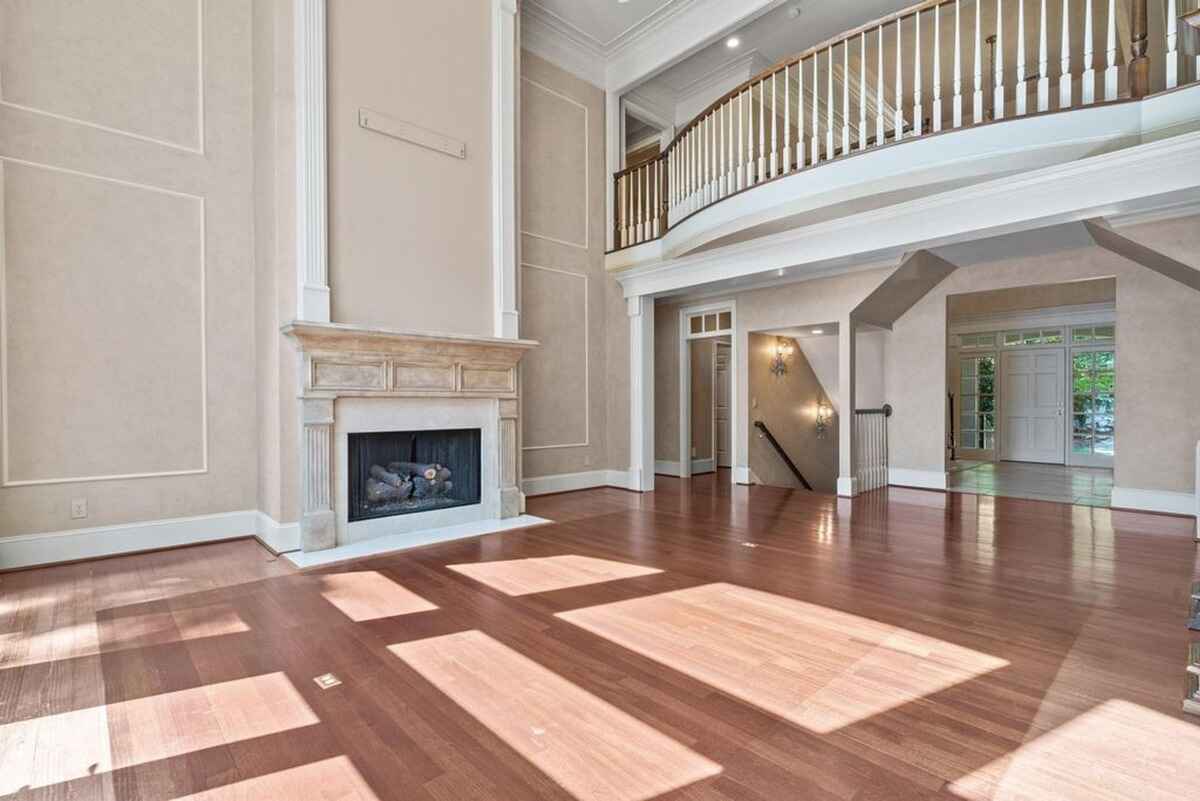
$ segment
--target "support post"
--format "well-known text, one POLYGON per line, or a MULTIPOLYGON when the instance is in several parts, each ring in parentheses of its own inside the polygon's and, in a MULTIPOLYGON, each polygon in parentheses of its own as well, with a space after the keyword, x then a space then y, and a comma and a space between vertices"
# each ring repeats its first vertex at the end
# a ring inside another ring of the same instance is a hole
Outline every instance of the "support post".
POLYGON ((609 90, 605 95, 606 159, 605 184, 606 188, 606 206, 608 217, 606 249, 611 251, 618 246, 617 236, 618 219, 616 209, 617 198, 614 185, 613 176, 623 168, 624 152, 623 146, 624 138, 623 111, 619 94, 609 90))
POLYGON ((336 526, 332 500, 332 456, 333 448, 334 400, 326 398, 301 398, 301 471, 302 515, 300 523, 300 548, 306 552, 333 548, 336 544, 336 526))
POLYGON ((855 497, 859 491, 855 460, 855 402, 856 340, 855 321, 851 315, 845 314, 839 320, 838 343, 838 378, 841 407, 838 418, 839 430, 839 475, 837 481, 837 495, 845 497, 855 497))
POLYGON ((1148 17, 1147 0, 1132 0, 1131 49, 1132 56, 1129 67, 1129 82, 1131 95, 1134 99, 1144 97, 1150 93, 1150 62, 1148 54, 1148 17))
POLYGON ((627 297, 627 309, 630 321, 630 390, 631 394, 630 423, 630 449, 629 488, 643 492, 654 491, 654 405, 654 302, 652 296, 627 297))
POLYGON ((328 285, 327 150, 326 33, 326 0, 296 0, 294 25, 294 74, 296 98, 296 223, 297 319, 305 321, 330 322, 330 290, 328 285))

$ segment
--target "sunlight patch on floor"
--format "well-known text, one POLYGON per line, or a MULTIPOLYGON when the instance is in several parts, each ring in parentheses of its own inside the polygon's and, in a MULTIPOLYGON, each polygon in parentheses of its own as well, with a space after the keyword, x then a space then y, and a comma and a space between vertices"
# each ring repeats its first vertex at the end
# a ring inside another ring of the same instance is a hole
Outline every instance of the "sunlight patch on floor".
POLYGON ((41 787, 318 723, 318 719, 284 673, 272 673, 0 725, 0 796, 25 787, 41 787))
POLYGON ((761 591, 720 583, 561 613, 557 616, 593 633, 807 729, 825 734, 1008 665, 1005 660, 869 619, 761 591))
POLYGON ((579 801, 643 801, 722 772, 722 767, 478 630, 474 630, 389 646, 391 651, 579 801))
POLYGON ((376 571, 364 571, 324 575, 320 577, 321 595, 350 619, 357 622, 435 610, 437 606, 429 602, 376 571))
POLYGON ((1200 797, 1200 727, 1116 698, 1106 702, 1021 746, 1015 751, 952 783, 949 788, 963 799, 975 801, 1167 801, 1200 797))
POLYGON ((237 782, 175 799, 175 801, 262 801, 269 799, 292 801, 378 801, 377 797, 347 756, 339 756, 237 782))
POLYGON ((448 565, 449 569, 458 572, 510 596, 517 596, 558 590, 660 573, 661 570, 634 564, 577 555, 557 556, 466 564, 448 565))

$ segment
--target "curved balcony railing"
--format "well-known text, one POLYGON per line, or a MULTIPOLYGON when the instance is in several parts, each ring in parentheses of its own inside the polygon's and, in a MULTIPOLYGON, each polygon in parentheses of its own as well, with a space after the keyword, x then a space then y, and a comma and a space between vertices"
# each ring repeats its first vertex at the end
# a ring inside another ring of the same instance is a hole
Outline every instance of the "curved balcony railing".
POLYGON ((1198 79, 1200 56, 1182 57, 1178 31, 1188 31, 1194 45, 1200 18, 1200 0, 1160 0, 1163 35, 1149 38, 1147 0, 1119 4, 1114 0, 930 0, 842 34, 766 70, 715 101, 682 129, 657 158, 614 174, 614 250, 657 239, 692 214, 751 187, 858 152, 963 126, 1134 98, 1198 79))

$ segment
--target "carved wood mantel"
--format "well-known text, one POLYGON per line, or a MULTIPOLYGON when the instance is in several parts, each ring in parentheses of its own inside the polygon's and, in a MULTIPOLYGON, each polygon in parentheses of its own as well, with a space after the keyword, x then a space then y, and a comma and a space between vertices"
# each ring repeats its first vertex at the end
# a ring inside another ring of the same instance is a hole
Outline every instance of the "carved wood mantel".
POLYGON ((522 513, 518 458, 520 451, 518 363, 525 353, 539 345, 536 341, 381 329, 330 323, 294 321, 283 326, 281 332, 296 342, 302 354, 300 467, 302 496, 301 545, 306 552, 336 546, 336 523, 332 482, 334 401, 339 397, 496 399, 498 414, 501 517, 511 517, 522 513))

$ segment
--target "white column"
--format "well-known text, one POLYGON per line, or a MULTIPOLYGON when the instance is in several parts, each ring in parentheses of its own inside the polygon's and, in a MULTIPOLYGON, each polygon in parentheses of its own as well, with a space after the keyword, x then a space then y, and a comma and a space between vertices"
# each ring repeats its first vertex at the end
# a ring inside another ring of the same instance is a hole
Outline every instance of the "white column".
POLYGON ((297 320, 330 322, 330 291, 328 283, 327 212, 327 181, 326 0, 296 0, 294 27, 294 68, 296 103, 296 196, 297 320))
POLYGON ((493 0, 492 45, 492 227, 494 310, 494 333, 495 337, 515 339, 519 333, 519 319, 517 292, 516 179, 516 40, 517 10, 516 0, 493 0))
MULTIPOLYGON (((622 105, 618 94, 610 91, 605 94, 606 160, 605 185, 606 189, 606 207, 608 211, 606 230, 606 243, 608 251, 614 249, 619 244, 614 242, 615 234, 617 201, 612 176, 623 168, 624 154, 623 142, 624 138, 622 105)), ((621 221, 626 224, 629 217, 625 217, 621 221)), ((620 203, 625 204, 623 192, 620 203)))
POLYGON ((630 387, 631 397, 630 420, 630 447, 629 488, 639 491, 654 491, 654 301, 650 296, 627 298, 627 309, 630 321, 630 387))
POLYGON ((839 474, 837 482, 837 495, 851 497, 858 495, 859 489, 856 473, 855 433, 854 429, 856 350, 856 334, 853 320, 850 315, 843 315, 839 320, 838 343, 838 379, 841 408, 838 415, 839 431, 839 474))
POLYGON ((1095 100, 1094 40, 1093 25, 1093 0, 1084 0, 1085 4, 1083 72, 1081 79, 1081 99, 1083 104, 1092 104, 1095 100))
POLYGON ((301 438, 300 465, 302 514, 300 522, 300 541, 302 550, 307 552, 331 548, 336 545, 336 525, 332 502, 333 400, 328 398, 301 398, 301 438))

